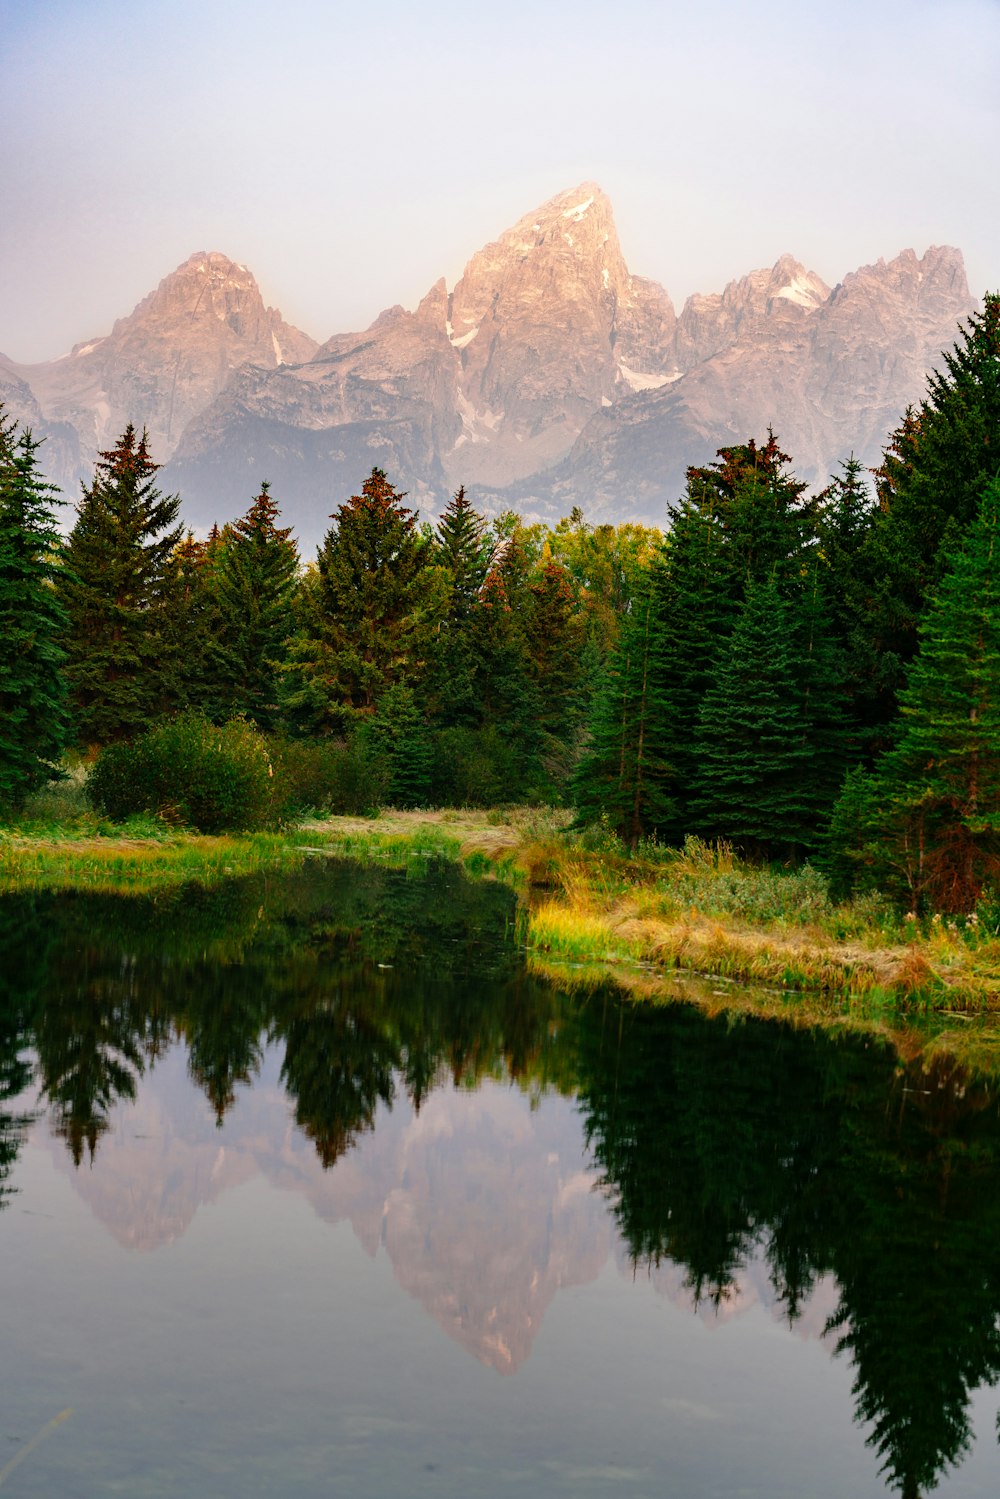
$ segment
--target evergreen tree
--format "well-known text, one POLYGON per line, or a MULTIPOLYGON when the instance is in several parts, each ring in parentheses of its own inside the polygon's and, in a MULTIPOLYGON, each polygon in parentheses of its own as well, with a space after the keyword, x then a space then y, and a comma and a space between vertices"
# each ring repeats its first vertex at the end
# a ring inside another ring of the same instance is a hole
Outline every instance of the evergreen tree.
POLYGON ((212 575, 214 598, 219 617, 221 656, 229 683, 229 711, 249 715, 263 730, 274 728, 278 717, 278 681, 294 625, 292 603, 298 572, 298 553, 289 528, 275 526, 280 509, 269 493, 269 484, 263 480, 260 492, 244 516, 227 528, 227 534, 212 575))
POLYGON ((867 808, 854 849, 857 859, 889 879, 913 906, 924 900, 940 911, 965 912, 973 907, 985 883, 1000 875, 1000 608, 998 602, 997 564, 1000 559, 1000 479, 993 479, 985 490, 981 507, 962 548, 954 555, 920 630, 920 647, 900 697, 903 718, 898 746, 883 756, 866 788, 867 808))
POLYGON ((624 622, 592 709, 588 744, 574 777, 573 794, 579 825, 602 820, 633 847, 642 835, 677 821, 677 810, 668 788, 675 784, 671 766, 661 758, 662 727, 667 715, 666 705, 658 693, 655 666, 655 647, 658 623, 653 592, 648 588, 624 622))
POLYGON ((308 698, 371 712, 385 687, 418 679, 424 671, 438 623, 447 604, 447 575, 434 564, 430 542, 417 530, 415 514, 401 503, 405 497, 396 491, 382 470, 376 468, 362 486, 362 493, 339 507, 319 553, 317 587, 312 595, 314 635, 297 641, 291 675, 292 704, 308 698))
POLYGON ((867 546, 865 560, 869 582, 868 627, 875 648, 894 671, 889 688, 883 695, 883 722, 894 712, 892 692, 900 687, 905 669, 917 650, 917 626, 956 546, 975 516, 985 486, 1000 470, 1000 293, 986 293, 982 310, 970 315, 953 349, 943 355, 944 369, 930 374, 926 396, 917 409, 909 409, 888 443, 876 480, 880 511, 867 546))
POLYGON ((218 566, 225 544, 224 534, 215 525, 205 542, 188 533, 173 551, 168 565, 165 589, 165 659, 176 663, 175 693, 168 706, 179 710, 196 709, 218 723, 232 711, 233 686, 232 668, 224 647, 222 610, 219 603, 217 581, 218 566))
POLYGON ((519 795, 537 794, 546 776, 541 763, 542 741, 538 687, 532 673, 525 630, 530 592, 528 560, 519 530, 495 545, 492 561, 468 624, 477 728, 495 731, 514 758, 516 787, 519 795))
POLYGON ((458 489, 440 519, 436 535, 438 560, 447 567, 451 576, 451 592, 447 618, 449 623, 461 624, 466 621, 475 605, 488 568, 490 549, 486 539, 486 525, 482 516, 477 513, 466 496, 464 486, 458 489))
POLYGON ((51 778, 69 735, 68 699, 64 673, 65 655, 60 642, 67 622, 54 587, 59 571, 54 560, 60 540, 52 513, 56 489, 40 475, 37 460, 38 444, 27 430, 15 438, 13 428, 0 411, 0 639, 4 644, 0 657, 0 807, 16 808, 28 794, 51 778))
POLYGON ((526 652, 537 694, 539 727, 546 739, 564 747, 572 738, 576 727, 580 675, 585 625, 578 610, 568 574, 558 563, 550 559, 544 563, 540 578, 530 584, 524 626, 526 652))
POLYGON ((434 644, 429 695, 434 704, 436 720, 444 726, 478 723, 481 716, 476 682, 477 672, 471 623, 489 566, 491 549, 484 519, 472 507, 462 487, 456 492, 441 518, 437 533, 437 560, 447 568, 450 581, 448 604, 434 644))
POLYGON ((870 613, 875 581, 871 574, 870 542, 878 511, 864 478, 865 469, 852 455, 817 498, 817 529, 819 546, 825 565, 825 588, 832 634, 844 656, 851 719, 859 737, 858 750, 863 750, 884 724, 898 674, 898 662, 891 654, 877 648, 871 629, 870 613))
POLYGON ((376 715, 365 724, 365 734, 377 754, 384 756, 390 771, 388 797, 391 805, 408 808, 427 805, 430 791, 432 755, 425 721, 411 689, 397 683, 383 692, 376 715))
POLYGON ((833 800, 822 709, 803 691, 804 639, 809 627, 799 628, 774 584, 752 585, 716 678, 706 694, 699 713, 696 747, 698 762, 696 814, 699 832, 733 841, 748 852, 770 856, 795 852, 815 845, 821 817, 833 800), (817 750, 824 756, 817 775, 817 750))
POLYGON ((710 512, 722 530, 723 546, 721 554, 728 580, 727 591, 737 604, 741 601, 749 584, 775 579, 780 581, 795 577, 801 558, 815 536, 815 504, 802 500, 806 486, 788 471, 789 456, 782 451, 772 431, 760 447, 752 438, 745 444, 719 449, 716 461, 705 467, 688 469, 687 491, 689 499, 710 512))
POLYGON ((150 457, 145 431, 139 438, 130 423, 114 448, 101 453, 92 483, 84 488, 66 550, 60 592, 69 620, 66 642, 67 670, 80 740, 86 744, 103 743, 140 733, 176 696, 173 661, 168 659, 169 639, 166 623, 167 581, 170 557, 180 538, 178 497, 161 495, 152 481, 159 466, 150 457))

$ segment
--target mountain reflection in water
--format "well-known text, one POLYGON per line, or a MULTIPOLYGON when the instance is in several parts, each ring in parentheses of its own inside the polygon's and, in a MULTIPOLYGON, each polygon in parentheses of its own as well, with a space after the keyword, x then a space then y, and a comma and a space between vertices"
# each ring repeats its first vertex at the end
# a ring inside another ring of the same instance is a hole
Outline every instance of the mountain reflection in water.
POLYGON ((153 1251, 184 1236, 201 1206, 256 1178, 306 1199, 322 1220, 348 1222, 370 1256, 384 1247, 398 1281, 463 1349, 504 1374, 524 1365, 557 1290, 594 1281, 610 1260, 719 1325, 755 1301, 852 1361, 856 1411, 890 1486, 909 1496, 930 1491, 970 1448, 970 1394, 1000 1376, 1000 1124, 994 1091, 939 1061, 930 1071, 905 1068, 888 1046, 770 1023, 707 1018, 691 1006, 630 1006, 610 990, 573 998, 528 973, 514 941, 511 892, 433 864, 408 873, 324 860, 296 874, 148 900, 42 895, 0 901, 0 1209, 18 1189, 18 1157, 32 1128, 44 1130, 91 1211, 123 1247, 153 1251))

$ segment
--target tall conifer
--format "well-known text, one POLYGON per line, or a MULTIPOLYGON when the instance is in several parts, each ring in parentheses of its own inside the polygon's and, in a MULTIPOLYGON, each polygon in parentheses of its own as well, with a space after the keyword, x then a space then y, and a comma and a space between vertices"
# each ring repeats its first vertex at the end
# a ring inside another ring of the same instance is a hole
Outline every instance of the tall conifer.
POLYGON ((4 642, 0 658, 0 807, 17 807, 29 793, 51 779, 69 734, 68 700, 64 673, 65 655, 60 641, 67 622, 53 584, 60 573, 55 561, 59 540, 52 509, 57 489, 42 478, 37 461, 38 444, 27 430, 15 438, 12 423, 5 422, 0 409, 0 641, 4 642))
POLYGON ((316 639, 311 643, 299 642, 294 673, 334 702, 370 712, 384 689, 396 682, 411 682, 424 672, 436 628, 447 602, 447 576, 434 565, 430 543, 417 529, 415 513, 403 505, 404 495, 396 491, 383 471, 375 468, 360 492, 338 508, 318 556, 316 639))
POLYGON ((954 555, 920 631, 920 647, 901 693, 902 731, 897 747, 884 756, 864 788, 867 808, 854 844, 856 857, 882 875, 914 904, 922 900, 943 911, 968 911, 973 907, 985 882, 1000 878, 1000 585, 997 580, 1000 557, 1000 478, 987 485, 979 511, 963 545, 954 555))
POLYGON ((101 453, 92 483, 84 488, 66 550, 60 592, 69 620, 66 638, 68 674, 79 737, 83 743, 103 743, 140 733, 176 696, 165 621, 169 559, 180 538, 178 497, 161 495, 152 480, 159 466, 151 458, 145 431, 139 438, 130 423, 113 449, 101 453))
POLYGON ((246 514, 227 528, 225 543, 220 549, 211 580, 219 622, 220 655, 229 679, 228 706, 231 711, 246 713, 265 729, 273 728, 279 715, 279 679, 294 625, 292 606, 298 571, 298 551, 289 529, 276 526, 279 510, 265 480, 246 514))
POLYGON ((816 846, 822 814, 830 808, 834 793, 821 714, 804 690, 804 636, 774 583, 752 584, 716 677, 706 694, 699 713, 696 747, 698 759, 696 817, 698 831, 708 836, 730 840, 751 854, 785 856, 816 846), (822 768, 815 774, 817 751, 822 755, 822 768))
POLYGON ((880 512, 866 547, 865 561, 870 582, 866 624, 875 650, 892 676, 882 695, 882 718, 884 723, 894 712, 894 693, 902 685, 905 669, 917 650, 917 627, 949 560, 975 516, 986 484, 1000 472, 1000 292, 986 294, 982 310, 971 314, 952 350, 943 354, 943 369, 930 374, 926 396, 917 408, 909 409, 888 443, 876 480, 880 512))
POLYGON ((604 820, 616 834, 634 847, 641 836, 677 822, 677 809, 671 793, 676 784, 672 766, 662 758, 662 736, 668 708, 659 695, 655 662, 657 627, 656 603, 651 589, 646 589, 637 600, 633 612, 626 617, 592 708, 588 744, 575 775, 573 795, 580 825, 604 820))

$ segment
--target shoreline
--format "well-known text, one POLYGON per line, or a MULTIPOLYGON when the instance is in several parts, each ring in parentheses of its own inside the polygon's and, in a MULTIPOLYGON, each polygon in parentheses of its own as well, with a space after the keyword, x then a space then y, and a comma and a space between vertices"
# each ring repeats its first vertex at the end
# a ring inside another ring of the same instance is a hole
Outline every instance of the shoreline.
POLYGON ((293 868, 318 855, 381 861, 400 867, 435 856, 460 864, 471 878, 498 878, 519 893, 518 933, 532 971, 574 990, 613 981, 637 1003, 693 1002, 710 1011, 781 1019, 799 1025, 861 1029, 891 1041, 904 1056, 945 1049, 978 1071, 1000 1072, 1000 937, 938 919, 908 920, 874 904, 833 906, 813 872, 773 872, 744 866, 729 852, 696 844, 640 858, 569 835, 567 813, 518 809, 510 811, 385 812, 375 817, 308 818, 278 833, 207 836, 166 828, 154 836, 111 826, 0 830, 0 896, 51 891, 151 896, 192 882, 212 886, 246 875, 293 868))

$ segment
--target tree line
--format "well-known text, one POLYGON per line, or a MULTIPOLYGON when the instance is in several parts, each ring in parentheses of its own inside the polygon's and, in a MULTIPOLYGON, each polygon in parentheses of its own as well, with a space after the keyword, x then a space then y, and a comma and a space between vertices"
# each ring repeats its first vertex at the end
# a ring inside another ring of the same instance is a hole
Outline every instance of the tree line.
POLYGON ((692 469, 666 535, 645 526, 589 527, 578 511, 554 528, 478 514, 460 488, 435 526, 423 523, 379 468, 335 512, 316 559, 304 563, 265 482, 243 516, 200 540, 183 531, 178 498, 159 493, 146 437, 130 427, 99 460, 65 542, 54 528, 54 492, 44 479, 32 434, 0 421, 0 631, 7 647, 0 669, 0 801, 12 808, 48 778, 67 744, 90 750, 135 739, 165 717, 187 712, 217 724, 241 715, 267 734, 342 749, 360 767, 379 765, 378 796, 403 804, 561 798, 629 843, 724 838, 760 859, 823 859, 844 889, 876 882, 910 904, 966 911, 997 872, 1000 775, 997 728, 998 657, 992 554, 1000 513, 1000 297, 988 294, 929 383, 924 401, 904 414, 872 476, 850 458, 822 492, 809 496, 774 434, 721 449, 712 463, 692 469))

